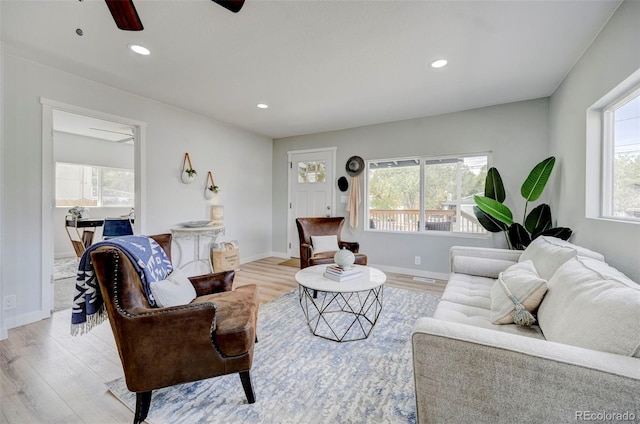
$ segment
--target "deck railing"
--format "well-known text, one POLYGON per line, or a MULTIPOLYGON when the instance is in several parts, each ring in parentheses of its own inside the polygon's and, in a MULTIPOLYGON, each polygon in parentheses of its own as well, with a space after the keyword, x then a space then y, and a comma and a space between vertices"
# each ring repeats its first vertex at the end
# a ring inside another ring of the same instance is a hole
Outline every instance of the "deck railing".
MULTIPOLYGON (((425 210, 425 222, 426 230, 435 231, 461 232, 472 233, 486 233, 486 230, 480 225, 475 216, 461 210, 458 216, 456 209, 451 210, 425 210)), ((369 228, 379 230, 388 231, 411 232, 417 232, 419 228, 419 210, 415 209, 396 210, 390 209, 371 209, 369 212, 369 228)))

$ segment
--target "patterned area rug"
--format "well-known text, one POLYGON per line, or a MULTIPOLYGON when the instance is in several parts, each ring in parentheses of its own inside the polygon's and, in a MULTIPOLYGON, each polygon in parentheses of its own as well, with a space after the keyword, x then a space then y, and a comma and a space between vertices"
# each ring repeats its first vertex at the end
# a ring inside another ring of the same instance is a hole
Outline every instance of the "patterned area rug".
MULTIPOLYGON (((414 323, 419 317, 432 315, 439 299, 429 294, 386 287, 384 291, 384 302, 381 315, 368 340, 339 343, 314 336, 310 333, 300 306, 297 289, 259 308, 258 337, 251 374, 256 396, 256 403, 248 405, 238 375, 229 375, 154 391, 147 423, 155 424, 182 422, 195 423, 349 423, 375 422, 384 423, 414 423, 416 420, 410 337, 414 323)), ((135 395, 127 390, 121 378, 107 383, 109 390, 133 411, 135 407, 135 395)))
POLYGON ((54 262, 54 280, 58 280, 72 277, 76 277, 78 269, 78 261, 75 257, 73 258, 68 258, 56 259, 54 262))

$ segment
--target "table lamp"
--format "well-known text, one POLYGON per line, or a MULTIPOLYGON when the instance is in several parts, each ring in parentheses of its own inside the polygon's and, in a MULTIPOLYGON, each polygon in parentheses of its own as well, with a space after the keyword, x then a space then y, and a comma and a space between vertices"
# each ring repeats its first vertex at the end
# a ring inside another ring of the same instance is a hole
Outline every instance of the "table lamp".
POLYGON ((224 206, 222 205, 213 205, 211 208, 211 219, 213 223, 218 224, 222 224, 224 219, 224 206))

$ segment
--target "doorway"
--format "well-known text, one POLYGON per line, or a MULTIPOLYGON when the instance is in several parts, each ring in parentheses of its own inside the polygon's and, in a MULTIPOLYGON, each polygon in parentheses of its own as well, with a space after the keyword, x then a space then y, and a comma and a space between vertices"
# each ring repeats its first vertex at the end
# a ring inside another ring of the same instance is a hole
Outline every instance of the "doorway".
MULTIPOLYGON (((114 174, 113 169, 129 168, 129 176, 133 178, 133 200, 129 190, 120 190, 119 196, 114 196, 114 190, 108 191, 103 186, 84 189, 84 199, 70 202, 81 204, 86 201, 91 208, 99 205, 111 208, 108 212, 101 211, 101 215, 121 215, 136 210, 135 229, 136 233, 144 232, 144 177, 142 167, 144 161, 142 156, 146 123, 45 99, 41 99, 43 140, 42 187, 42 317, 48 317, 53 309, 60 309, 60 299, 54 299, 55 292, 62 293, 69 291, 59 290, 56 284, 55 258, 60 255, 60 246, 72 245, 62 223, 70 206, 62 205, 56 195, 56 164, 63 164, 66 170, 82 167, 82 172, 92 172, 99 176, 102 172, 114 174), (83 152, 92 152, 96 160, 83 160, 83 152), (125 160, 115 160, 124 152, 130 152, 125 160), (117 150, 115 154, 108 154, 110 149, 117 150), (121 208, 113 202, 122 202, 121 208)), ((85 179, 93 181, 90 185, 100 180, 95 177, 85 179)))
POLYGON ((288 152, 288 161, 289 173, 288 184, 289 188, 288 229, 288 253, 290 257, 299 257, 299 240, 295 219, 299 217, 319 217, 332 216, 335 209, 335 200, 334 191, 336 147, 329 148, 293 151, 288 152))

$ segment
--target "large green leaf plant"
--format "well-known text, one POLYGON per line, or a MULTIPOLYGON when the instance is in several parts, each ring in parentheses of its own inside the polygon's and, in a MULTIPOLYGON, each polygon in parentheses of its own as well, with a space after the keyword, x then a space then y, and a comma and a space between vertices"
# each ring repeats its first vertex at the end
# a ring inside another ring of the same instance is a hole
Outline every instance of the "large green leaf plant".
POLYGON ((487 173, 484 196, 474 196, 475 203, 474 212, 480 223, 486 230, 495 233, 503 231, 510 249, 524 249, 537 237, 542 235, 553 236, 567 241, 572 233, 571 229, 563 227, 552 227, 552 220, 550 207, 546 204, 541 204, 533 209, 527 214, 527 210, 530 202, 535 202, 541 195, 546 185, 555 164, 555 157, 552 156, 538 163, 532 170, 521 187, 521 195, 526 200, 522 224, 514 222, 512 212, 504 203, 506 195, 501 176, 496 168, 490 168, 487 173))

